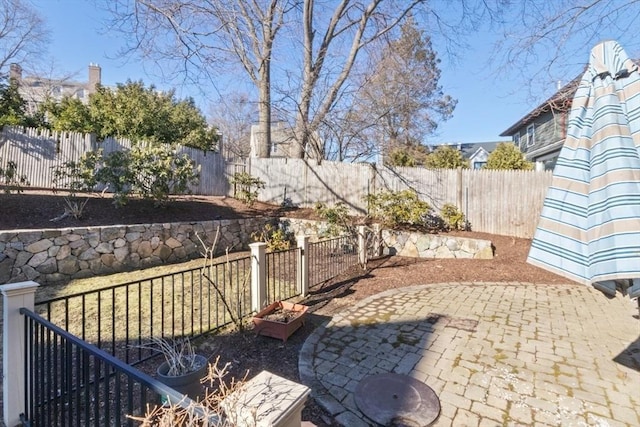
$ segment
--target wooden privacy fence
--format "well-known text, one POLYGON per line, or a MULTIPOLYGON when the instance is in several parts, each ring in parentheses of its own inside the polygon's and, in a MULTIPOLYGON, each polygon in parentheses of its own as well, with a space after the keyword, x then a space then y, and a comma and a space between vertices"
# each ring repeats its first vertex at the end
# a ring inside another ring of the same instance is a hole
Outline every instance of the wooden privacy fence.
MULTIPOLYGON (((267 186, 258 194, 261 201, 279 204, 285 201, 301 207, 313 207, 317 201, 331 205, 340 202, 345 203, 355 213, 366 213, 365 195, 385 191, 397 191, 413 189, 438 212, 447 203, 453 204, 464 212, 474 231, 529 238, 533 236, 552 175, 550 171, 511 171, 430 169, 403 167, 392 168, 367 163, 351 164, 325 161, 320 164, 299 159, 263 159, 251 158, 247 165, 247 172, 265 182, 267 186)), ((238 170, 234 169, 228 168, 229 175, 238 170)))
MULTIPOLYGON (((395 191, 413 189, 438 212, 447 203, 453 204, 463 211, 475 231, 529 238, 533 236, 552 175, 547 171, 434 170, 421 168, 400 167, 392 168, 381 165, 365 163, 354 164, 325 161, 320 164, 299 159, 274 158, 270 159, 251 158, 245 163, 226 163, 220 154, 180 146, 177 152, 188 154, 200 167, 200 183, 192 188, 193 193, 201 195, 234 195, 228 179, 236 172, 247 172, 265 182, 267 187, 259 192, 259 200, 276 204, 287 203, 302 207, 313 207, 317 201, 332 205, 342 201, 355 213, 364 214, 367 210, 365 196, 386 190, 395 191)), ((18 165, 20 174, 26 174, 32 187, 53 188, 51 168, 70 160, 78 160, 87 151, 103 148, 106 153, 131 147, 130 141, 109 138, 99 144, 92 135, 26 128, 6 127, 0 133, 0 167, 6 167, 7 161, 14 160, 18 165)))
MULTIPOLYGON (((96 141, 95 135, 72 132, 61 132, 44 129, 5 126, 0 133, 0 167, 5 168, 9 161, 15 161, 18 166, 18 173, 26 175, 32 187, 49 189, 54 188, 52 169, 68 161, 78 161, 86 152, 102 148, 105 154, 131 148, 131 142, 126 139, 108 138, 100 142, 96 141)), ((200 168, 200 176, 199 185, 190 187, 194 194, 216 195, 224 195, 228 192, 225 174, 225 165, 222 156, 217 153, 208 152, 188 147, 178 146, 177 154, 187 154, 200 168)), ((64 183, 57 188, 65 188, 64 183)))

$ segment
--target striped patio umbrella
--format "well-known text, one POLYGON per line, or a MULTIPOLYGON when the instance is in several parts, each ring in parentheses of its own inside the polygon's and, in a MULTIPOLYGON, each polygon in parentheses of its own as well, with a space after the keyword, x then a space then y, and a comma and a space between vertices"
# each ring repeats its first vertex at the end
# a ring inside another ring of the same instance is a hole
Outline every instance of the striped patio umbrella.
POLYGON ((573 99, 566 139, 554 169, 553 181, 548 191, 527 262, 586 285, 592 285, 610 295, 616 295, 616 285, 631 297, 640 296, 640 77, 637 66, 616 41, 605 41, 595 46, 591 52, 589 64, 573 99))

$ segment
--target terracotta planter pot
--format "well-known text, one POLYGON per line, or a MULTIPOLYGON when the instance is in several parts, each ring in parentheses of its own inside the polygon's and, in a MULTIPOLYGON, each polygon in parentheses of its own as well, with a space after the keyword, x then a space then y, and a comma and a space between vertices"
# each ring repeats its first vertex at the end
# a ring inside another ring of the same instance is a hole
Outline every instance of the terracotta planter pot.
POLYGON ((262 310, 253 317, 254 329, 258 334, 275 338, 280 339, 286 342, 288 338, 292 334, 298 329, 303 326, 308 307, 301 304, 296 304, 284 301, 279 301, 271 304, 262 310), (293 313, 286 321, 281 321, 265 318, 267 316, 276 312, 278 310, 285 310, 293 313))
MULTIPOLYGON (((190 372, 184 375, 174 376, 165 375, 169 372, 169 366, 167 362, 164 362, 157 368, 156 375, 159 381, 194 400, 197 400, 203 397, 204 393, 203 385, 199 381, 207 375, 208 365, 207 358, 201 355, 195 355, 196 359, 199 363, 201 367, 195 371, 190 372)), ((178 403, 176 402, 167 402, 167 396, 162 396, 162 403, 178 403)))

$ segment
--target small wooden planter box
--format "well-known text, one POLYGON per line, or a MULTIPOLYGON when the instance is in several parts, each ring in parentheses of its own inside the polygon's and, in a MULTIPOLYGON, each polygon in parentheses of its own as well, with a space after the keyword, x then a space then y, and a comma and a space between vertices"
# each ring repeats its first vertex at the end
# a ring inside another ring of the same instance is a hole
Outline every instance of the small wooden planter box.
POLYGON ((296 304, 284 301, 279 301, 271 304, 262 310, 253 317, 254 329, 258 334, 275 338, 280 339, 284 342, 298 329, 304 325, 304 321, 308 308, 307 306, 300 304, 296 304), (279 309, 295 312, 293 317, 289 318, 287 322, 280 321, 264 318, 279 309))

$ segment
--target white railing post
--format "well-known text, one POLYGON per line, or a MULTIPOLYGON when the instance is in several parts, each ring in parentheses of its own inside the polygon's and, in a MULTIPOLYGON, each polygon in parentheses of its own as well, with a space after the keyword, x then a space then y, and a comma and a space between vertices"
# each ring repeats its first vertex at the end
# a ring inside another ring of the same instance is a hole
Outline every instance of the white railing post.
POLYGON ((14 426, 20 424, 20 415, 26 411, 25 393, 27 385, 25 383, 25 361, 27 357, 25 353, 25 317, 19 313, 20 308, 34 310, 34 296, 38 283, 31 281, 1 285, 0 290, 3 296, 3 340, 2 344, 3 360, 3 421, 6 426, 14 426))
POLYGON ((309 245, 309 237, 304 235, 299 235, 297 238, 297 245, 300 250, 298 257, 297 269, 298 273, 297 284, 298 289, 297 289, 301 296, 306 297, 309 292, 309 255, 308 251, 309 245))
POLYGON ((258 312, 266 306, 267 299, 266 288, 266 243, 262 242, 256 242, 249 245, 251 252, 251 293, 252 311, 258 312))

